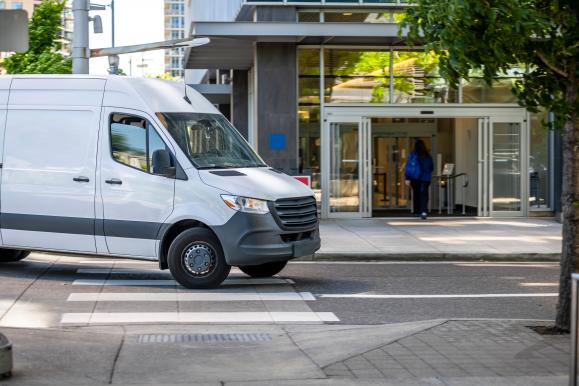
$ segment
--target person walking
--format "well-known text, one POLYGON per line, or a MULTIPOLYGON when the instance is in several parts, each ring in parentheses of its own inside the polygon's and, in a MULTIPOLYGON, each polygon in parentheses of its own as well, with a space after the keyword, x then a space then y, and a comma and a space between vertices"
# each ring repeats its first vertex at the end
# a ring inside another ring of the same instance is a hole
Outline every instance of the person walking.
POLYGON ((414 149, 409 155, 405 171, 406 185, 411 187, 413 192, 413 215, 419 216, 423 219, 427 219, 428 213, 429 188, 432 178, 432 173, 434 169, 433 161, 423 140, 418 139, 415 144, 414 149))

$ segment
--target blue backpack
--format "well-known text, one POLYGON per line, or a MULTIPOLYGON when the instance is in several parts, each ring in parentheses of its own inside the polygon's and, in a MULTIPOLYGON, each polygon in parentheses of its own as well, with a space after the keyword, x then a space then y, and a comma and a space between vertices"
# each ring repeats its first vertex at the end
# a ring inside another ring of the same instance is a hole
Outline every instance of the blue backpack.
POLYGON ((408 158, 408 160, 406 166, 405 174, 408 179, 413 180, 419 180, 422 174, 421 169, 420 161, 416 153, 412 152, 411 152, 408 158))

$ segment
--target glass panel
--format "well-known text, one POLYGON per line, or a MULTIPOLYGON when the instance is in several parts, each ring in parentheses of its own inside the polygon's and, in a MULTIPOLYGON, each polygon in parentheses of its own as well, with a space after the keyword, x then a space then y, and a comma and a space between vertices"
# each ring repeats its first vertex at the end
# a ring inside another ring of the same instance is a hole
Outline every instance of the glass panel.
POLYGON ((313 104, 320 105, 320 79, 319 75, 299 75, 299 81, 298 89, 299 91, 298 102, 300 105, 307 104, 313 104))
POLYGON ((316 49, 300 49, 298 52, 298 96, 299 152, 299 173, 302 175, 310 175, 312 178, 312 188, 317 191, 316 194, 317 199, 321 197, 319 190, 321 186, 320 171, 320 121, 320 52, 316 49))
POLYGON ((358 123, 336 123, 331 125, 330 130, 330 180, 329 205, 331 213, 356 213, 360 211, 359 178, 360 178, 359 131, 358 123))
MULTIPOLYGON (((164 142, 154 128, 150 124, 149 126, 148 134, 149 148, 148 158, 149 162, 149 172, 153 174, 164 174, 167 172, 164 170, 154 170, 153 156, 156 150, 165 150, 168 152, 169 150, 164 142)), ((172 163, 173 163, 171 158, 171 166, 173 166, 172 163)))
POLYGON ((511 92, 514 82, 519 78, 499 78, 490 88, 482 78, 471 78, 470 80, 466 80, 462 82, 463 103, 516 103, 517 101, 515 95, 511 92))
POLYGON ((262 167, 266 166, 238 132, 224 117, 218 114, 190 113, 157 113, 158 118, 193 164, 197 169, 210 169, 256 167, 262 167))
POLYGON ((409 207, 409 190, 405 184, 404 170, 407 158, 410 148, 410 141, 408 137, 382 136, 373 136, 373 159, 374 163, 373 174, 373 210, 404 208, 409 207))
POLYGON ((146 147, 147 138, 146 135, 146 127, 147 123, 144 119, 130 115, 118 114, 113 114, 111 117, 110 132, 111 130, 111 150, 113 158, 117 161, 131 167, 147 172, 148 170, 147 164, 146 147))
POLYGON ((299 12, 298 15, 298 21, 301 22, 316 22, 314 23, 320 22, 320 14, 319 10, 314 12, 299 12))
POLYGON ((434 147, 436 136, 443 135, 442 128, 443 119, 423 118, 372 118, 372 163, 373 179, 372 184, 373 188, 372 203, 373 215, 378 217, 391 215, 397 211, 397 215, 407 215, 411 206, 411 195, 410 190, 405 184, 405 168, 408 156, 412 150, 416 141, 420 139, 424 141, 429 151, 436 155, 437 151, 434 147))
POLYGON ((320 106, 300 106, 298 111, 300 140, 299 141, 299 173, 302 175, 310 175, 312 178, 312 189, 317 190, 321 188, 320 169, 321 144, 320 133, 320 106))
POLYGON ((351 23, 389 23, 391 20, 391 16, 389 11, 357 11, 350 10, 346 11, 324 11, 324 22, 351 23))
POLYGON ((438 67, 439 59, 435 54, 423 52, 401 51, 394 51, 393 56, 394 88, 393 103, 454 103, 458 102, 458 95, 456 90, 450 88, 447 82, 440 76, 438 67))
POLYGON ((520 123, 494 123, 492 135, 493 185, 493 192, 492 211, 521 211, 521 127, 520 123))
POLYGON ((389 103, 389 78, 390 52, 380 51, 336 50, 325 50, 325 101, 329 103, 389 103))
POLYGON ((550 205, 549 154, 549 129, 542 124, 547 121, 548 114, 544 112, 530 114, 531 120, 530 126, 531 140, 529 174, 530 191, 529 204, 531 208, 540 209, 548 209, 550 205))

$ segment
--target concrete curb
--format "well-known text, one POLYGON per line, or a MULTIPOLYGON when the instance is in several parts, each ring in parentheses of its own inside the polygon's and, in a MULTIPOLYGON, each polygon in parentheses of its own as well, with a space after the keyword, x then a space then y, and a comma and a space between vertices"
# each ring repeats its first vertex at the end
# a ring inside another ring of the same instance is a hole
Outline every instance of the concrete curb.
POLYGON ((523 253, 511 254, 489 253, 387 253, 370 253, 319 253, 314 256, 303 257, 295 260, 300 261, 401 261, 478 261, 541 262, 558 262, 560 259, 560 253, 523 253))
POLYGON ((0 333, 0 379, 2 379, 10 377, 12 373, 13 362, 12 353, 12 345, 8 339, 4 335, 0 333))

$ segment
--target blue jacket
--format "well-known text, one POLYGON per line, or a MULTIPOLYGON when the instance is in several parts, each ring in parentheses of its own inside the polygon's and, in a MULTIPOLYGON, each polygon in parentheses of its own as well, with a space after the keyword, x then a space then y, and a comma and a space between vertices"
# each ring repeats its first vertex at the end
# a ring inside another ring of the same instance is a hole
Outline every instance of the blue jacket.
POLYGON ((418 161, 419 159, 421 174, 419 180, 425 182, 431 182, 432 178, 432 174, 434 170, 434 166, 432 157, 429 155, 425 158, 421 158, 417 156, 418 161))

